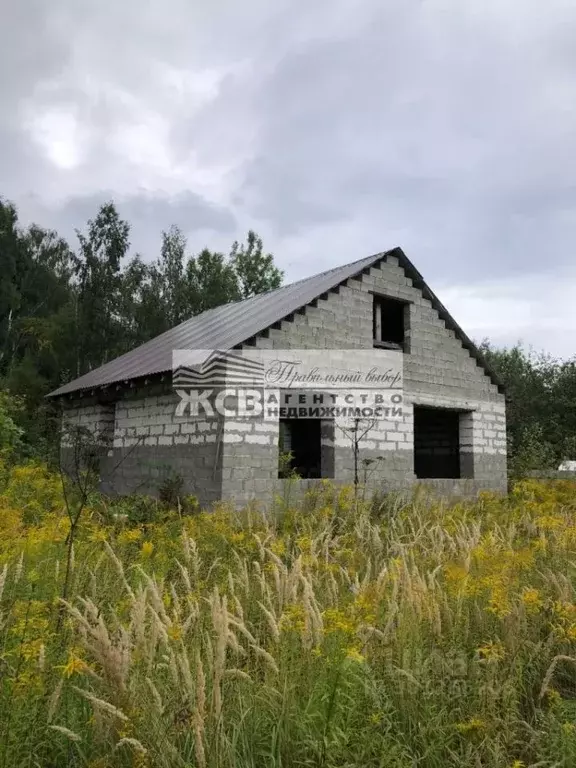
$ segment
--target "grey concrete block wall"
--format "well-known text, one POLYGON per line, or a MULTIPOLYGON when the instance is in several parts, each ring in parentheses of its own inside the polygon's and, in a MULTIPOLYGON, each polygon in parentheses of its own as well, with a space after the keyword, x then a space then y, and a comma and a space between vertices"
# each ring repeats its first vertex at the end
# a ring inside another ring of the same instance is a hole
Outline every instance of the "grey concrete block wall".
POLYGON ((74 433, 78 428, 86 430, 101 441, 103 445, 112 444, 114 436, 115 404, 98 402, 95 397, 89 397, 73 403, 65 409, 62 421, 62 448, 70 449, 75 441, 74 433))
POLYGON ((64 410, 61 427, 62 428, 60 458, 62 469, 77 482, 81 473, 89 466, 94 468, 94 461, 104 461, 113 444, 114 430, 115 408, 114 403, 101 403, 94 397, 86 397, 79 401, 73 402, 64 410))
MULTIPOLYGON (((374 460, 367 473, 367 482, 372 488, 395 489, 410 487, 418 481, 414 473, 413 438, 413 404, 455 409, 463 413, 461 433, 461 454, 467 478, 451 481, 424 480, 419 482, 446 492, 452 488, 459 495, 489 489, 504 492, 507 486, 505 400, 488 375, 446 325, 432 305, 412 283, 393 256, 385 262, 317 301, 317 306, 310 306, 256 340, 256 347, 262 349, 371 349, 377 362, 379 351, 373 344, 373 294, 409 301, 406 341, 407 353, 403 355, 404 375, 404 418, 400 421, 381 422, 366 437, 360 447, 361 457, 374 460)), ((354 475, 354 458, 350 442, 336 429, 335 462, 335 480, 351 483, 354 475)), ((238 473, 229 495, 240 494, 242 501, 250 496, 250 479, 238 473)))
MULTIPOLYGON (((384 263, 326 295, 252 340, 257 349, 300 349, 369 350, 376 362, 381 351, 373 347, 373 297, 375 293, 409 302, 404 369, 404 402, 402 419, 379 422, 360 445, 360 457, 375 460, 367 473, 367 484, 376 489, 410 488, 418 481, 414 473, 414 405, 449 408, 461 411, 460 448, 465 479, 450 481, 422 481, 443 492, 474 493, 481 489, 506 490, 506 430, 504 397, 486 374, 399 265, 393 256, 384 263)), ((103 489, 117 493, 139 492, 156 493, 164 479, 174 473, 183 477, 186 492, 197 494, 203 505, 221 497, 242 504, 256 498, 267 505, 284 484, 278 480, 278 422, 246 418, 199 420, 175 416, 178 397, 166 383, 122 392, 114 407, 113 444, 103 461, 103 489)), ((350 440, 335 424, 333 446, 334 481, 350 484, 354 473, 354 458, 350 440)), ((103 412, 90 401, 77 403, 67 412, 77 420, 102 424, 103 412)), ((309 487, 311 481, 299 481, 302 488, 309 487)), ((110 419, 110 404, 105 418, 110 419)))
MULTIPOLYGON (((191 419, 189 415, 177 416, 179 397, 167 385, 128 390, 112 406, 114 416, 112 440, 101 460, 101 490, 112 495, 142 494, 158 495, 162 487, 178 478, 183 481, 183 493, 196 495, 203 506, 221 498, 222 482, 222 466, 220 452, 223 419, 191 419)), ((82 423, 89 427, 89 414, 93 415, 94 425, 97 408, 89 398, 87 404, 77 400, 64 413, 65 420, 71 414, 82 423)))

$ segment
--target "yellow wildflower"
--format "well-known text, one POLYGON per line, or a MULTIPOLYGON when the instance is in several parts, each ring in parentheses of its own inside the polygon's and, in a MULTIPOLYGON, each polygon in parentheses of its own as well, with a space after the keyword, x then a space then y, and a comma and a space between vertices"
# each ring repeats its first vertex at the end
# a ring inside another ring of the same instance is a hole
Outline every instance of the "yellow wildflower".
POLYGON ((357 663, 365 663, 365 658, 357 647, 352 646, 347 648, 346 649, 346 658, 357 663))
POLYGON ((300 604, 291 604, 286 607, 279 621, 279 627, 281 631, 291 631, 289 630, 302 631, 305 629, 305 612, 304 607, 300 604))
POLYGON ((183 635, 182 628, 179 624, 174 623, 167 630, 167 634, 170 639, 174 641, 180 641, 183 635))
POLYGON ((547 530, 551 531, 559 528, 563 526, 564 522, 563 518, 557 515, 543 515, 536 517, 535 522, 542 530, 547 530))
POLYGON ((106 529, 98 527, 93 527, 88 537, 89 541, 96 542, 101 542, 106 541, 108 537, 108 533, 106 529))
POLYGON ((544 603, 541 599, 539 590, 532 588, 525 588, 521 595, 521 599, 527 613, 537 613, 544 603))
POLYGON ((117 540, 119 544, 128 544, 139 541, 142 537, 142 530, 134 528, 122 531, 118 536, 117 540))
POLYGON ((305 535, 296 539, 296 544, 300 549, 302 553, 310 553, 312 548, 312 540, 310 536, 305 535))
POLYGON ((468 577, 468 571, 461 565, 453 563, 449 563, 444 567, 444 571, 447 581, 451 582, 456 584, 461 583, 468 577))
POLYGON ((280 539, 275 539, 270 546, 271 551, 279 557, 283 556, 286 552, 286 546, 284 540, 280 539))
POLYGON ((71 652, 68 657, 66 664, 56 668, 61 669, 64 677, 69 678, 76 674, 81 674, 87 671, 89 667, 86 662, 71 652))
POLYGON ((343 612, 337 609, 327 609, 322 614, 324 630, 327 634, 335 632, 354 633, 356 630, 356 625, 354 621, 343 612))
POLYGON ((488 663, 501 661, 505 656, 505 648, 501 642, 488 642, 488 643, 478 648, 477 652, 482 660, 488 662, 488 663))
POLYGON ((576 619, 576 607, 573 603, 561 601, 556 601, 553 606, 553 611, 558 617, 564 621, 570 621, 576 619))
POLYGON ((475 716, 464 722, 459 723, 455 726, 459 732, 463 734, 475 732, 485 729, 487 724, 485 720, 479 717, 475 716))
POLYGON ((145 541, 142 545, 141 549, 141 553, 143 557, 147 558, 151 556, 154 550, 154 546, 153 542, 149 541, 145 541))
POLYGON ((493 579, 488 604, 488 610, 499 618, 503 618, 511 613, 512 609, 507 585, 503 583, 501 579, 493 579))

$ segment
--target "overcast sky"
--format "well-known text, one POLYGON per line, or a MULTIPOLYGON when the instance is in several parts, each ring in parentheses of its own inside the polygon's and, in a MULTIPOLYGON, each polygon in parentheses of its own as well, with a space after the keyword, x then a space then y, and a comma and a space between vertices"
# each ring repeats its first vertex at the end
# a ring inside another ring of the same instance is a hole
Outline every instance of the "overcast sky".
POLYGON ((175 222, 187 233, 191 251, 207 246, 223 248, 255 227, 290 281, 398 245, 402 247, 469 336, 510 344, 518 339, 566 358, 576 353, 576 46, 576 5, 573 0, 316 0, 263 0, 196 2, 189 0, 6 0, 0 32, 0 195, 15 201, 23 218, 69 235, 111 197, 132 225, 132 245, 148 259, 157 256, 160 231, 175 222))

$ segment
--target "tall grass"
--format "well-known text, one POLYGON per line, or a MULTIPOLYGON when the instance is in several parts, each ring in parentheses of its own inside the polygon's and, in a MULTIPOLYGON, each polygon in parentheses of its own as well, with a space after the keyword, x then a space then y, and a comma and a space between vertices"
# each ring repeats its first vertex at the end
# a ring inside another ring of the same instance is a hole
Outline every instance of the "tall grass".
POLYGON ((239 513, 223 508, 189 517, 167 513, 161 522, 132 526, 115 518, 106 500, 94 498, 75 548, 68 600, 60 607, 67 524, 56 479, 39 466, 12 469, 0 498, 0 766, 148 766, 152 767, 205 766, 388 766, 396 768, 571 766, 576 765, 576 485, 565 482, 519 484, 507 499, 486 495, 474 503, 448 506, 419 496, 373 504, 355 502, 352 491, 322 484, 297 508, 281 507, 267 515, 254 507, 239 513), (56 632, 61 609, 66 617, 56 632))

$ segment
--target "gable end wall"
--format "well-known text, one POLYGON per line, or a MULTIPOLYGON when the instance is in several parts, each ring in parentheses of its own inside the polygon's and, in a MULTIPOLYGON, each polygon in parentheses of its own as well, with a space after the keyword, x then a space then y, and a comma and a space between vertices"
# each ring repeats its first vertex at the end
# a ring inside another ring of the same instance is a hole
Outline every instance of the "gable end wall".
MULTIPOLYGON (((403 420, 381 422, 367 436, 361 448, 361 458, 384 457, 366 480, 377 488, 407 488, 415 483, 413 456, 413 405, 423 405, 455 409, 468 412, 461 417, 461 458, 464 477, 460 480, 422 481, 440 492, 470 495, 481 489, 505 490, 507 485, 505 406, 504 397, 490 378, 441 318, 430 302, 405 274, 396 257, 388 257, 387 261, 330 292, 326 296, 257 337, 254 344, 261 349, 372 349, 376 366, 379 350, 373 346, 372 307, 374 293, 410 302, 408 329, 406 335, 409 353, 404 355, 405 404, 403 420)), ((259 449, 257 460, 258 472, 252 476, 246 462, 250 451, 240 440, 240 430, 244 428, 238 420, 226 420, 224 427, 223 473, 223 495, 240 503, 268 492, 269 496, 282 491, 283 481, 264 481, 265 476, 276 475, 278 448, 275 433, 264 422, 256 428, 267 434, 266 444, 259 449)), ((334 464, 337 479, 347 483, 353 480, 353 454, 350 441, 336 428, 334 464)), ((301 481, 304 488, 309 481, 301 481)))

